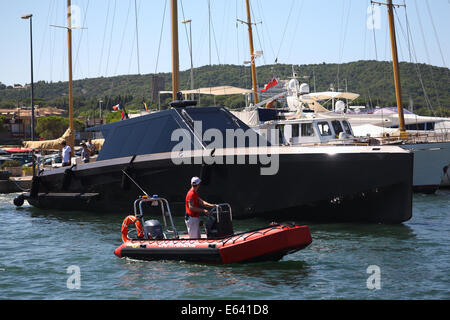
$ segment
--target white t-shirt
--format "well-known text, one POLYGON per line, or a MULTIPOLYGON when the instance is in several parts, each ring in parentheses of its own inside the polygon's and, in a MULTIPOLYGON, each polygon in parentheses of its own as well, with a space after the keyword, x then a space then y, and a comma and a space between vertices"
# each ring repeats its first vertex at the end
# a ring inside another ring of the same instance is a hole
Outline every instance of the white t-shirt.
POLYGON ((62 151, 62 158, 63 163, 69 163, 71 159, 71 148, 69 146, 65 146, 62 151))

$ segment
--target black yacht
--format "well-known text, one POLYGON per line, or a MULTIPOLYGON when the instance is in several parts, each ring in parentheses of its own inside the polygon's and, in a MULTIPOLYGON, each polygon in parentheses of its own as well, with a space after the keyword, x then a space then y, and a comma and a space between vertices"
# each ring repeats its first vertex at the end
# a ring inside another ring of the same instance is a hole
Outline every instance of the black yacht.
MULTIPOLYGON (((95 129, 101 131, 105 141, 96 162, 41 172, 33 178, 31 191, 16 198, 13 203, 20 206, 26 200, 33 206, 44 209, 95 211, 104 213, 121 212, 133 212, 132 202, 143 193, 160 195, 172 203, 181 205, 174 208, 174 214, 184 214, 184 197, 189 187, 190 177, 199 176, 202 180, 201 195, 210 202, 231 204, 234 218, 248 218, 264 216, 276 220, 292 217, 297 220, 354 221, 399 223, 410 220, 412 213, 413 154, 398 147, 345 146, 303 147, 267 146, 263 138, 223 107, 196 108, 188 102, 174 101, 170 109, 106 125, 95 129)), ((176 101, 179 86, 178 34, 177 1, 171 0, 172 42, 172 98, 176 101)), ((69 115, 73 114, 72 80, 69 75, 69 115)), ((69 25, 69 46, 71 41, 69 25)), ((74 116, 69 116, 71 124, 74 116)))
MULTIPOLYGON (((96 162, 40 172, 33 180, 31 192, 20 195, 14 202, 19 206, 25 200, 35 207, 46 209, 92 211, 105 213, 120 212, 132 212, 132 202, 144 192, 163 196, 176 205, 174 214, 184 214, 184 199, 192 176, 199 176, 202 180, 201 195, 210 202, 231 204, 234 209, 234 218, 248 218, 264 216, 271 219, 294 218, 298 220, 353 221, 400 223, 410 219, 412 212, 412 178, 413 158, 412 154, 397 147, 346 146, 332 147, 298 147, 270 146, 262 148, 251 143, 250 139, 245 139, 245 145, 237 147, 212 148, 208 130, 225 136, 231 132, 255 132, 223 107, 195 107, 177 103, 171 109, 94 128, 101 131, 105 140, 96 162), (174 139, 173 133, 180 129, 189 143, 188 150, 177 149, 180 140, 174 139), (264 173, 273 163, 251 160, 262 156, 276 163, 276 171, 268 174, 264 173), (196 128, 196 124, 201 124, 200 129, 196 128)), ((259 135, 257 144, 262 143, 259 135)))

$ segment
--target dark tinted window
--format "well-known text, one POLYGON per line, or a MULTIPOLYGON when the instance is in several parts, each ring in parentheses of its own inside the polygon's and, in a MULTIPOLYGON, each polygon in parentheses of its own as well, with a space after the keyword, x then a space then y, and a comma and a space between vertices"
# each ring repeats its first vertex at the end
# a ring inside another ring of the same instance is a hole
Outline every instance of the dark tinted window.
POLYGON ((335 132, 336 136, 339 136, 340 133, 344 131, 340 122, 336 120, 332 121, 333 128, 335 132))
POLYGON ((292 125, 292 137, 294 138, 299 137, 299 124, 296 124, 292 125))
POLYGON ((302 124, 301 125, 301 135, 304 137, 311 137, 315 135, 312 123, 304 123, 302 124))

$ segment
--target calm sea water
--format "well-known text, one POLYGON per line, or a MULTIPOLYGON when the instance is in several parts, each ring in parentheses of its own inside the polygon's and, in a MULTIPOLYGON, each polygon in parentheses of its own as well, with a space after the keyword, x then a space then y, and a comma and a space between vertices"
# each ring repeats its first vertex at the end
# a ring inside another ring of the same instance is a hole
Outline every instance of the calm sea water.
MULTIPOLYGON (((285 257, 281 262, 222 266, 216 266, 179 262, 143 262, 118 259, 112 252, 121 243, 120 228, 124 216, 43 211, 27 206, 17 210, 12 203, 14 195, 0 195, 0 235, 0 299, 87 299, 91 300, 116 299, 208 299, 255 299, 259 300, 320 299, 450 299, 450 192, 443 191, 436 195, 415 195, 413 219, 402 225, 320 224, 309 224, 314 243, 306 249, 285 257), (368 278, 379 275, 380 289, 367 289, 368 278), (80 273, 80 288, 73 288, 73 276, 78 269, 80 273), (368 273, 368 266, 377 266, 379 273, 368 273)), ((235 221, 235 231, 241 231, 267 225, 268 221, 260 220, 235 221)), ((176 218, 178 228, 183 229, 183 218, 176 218)))

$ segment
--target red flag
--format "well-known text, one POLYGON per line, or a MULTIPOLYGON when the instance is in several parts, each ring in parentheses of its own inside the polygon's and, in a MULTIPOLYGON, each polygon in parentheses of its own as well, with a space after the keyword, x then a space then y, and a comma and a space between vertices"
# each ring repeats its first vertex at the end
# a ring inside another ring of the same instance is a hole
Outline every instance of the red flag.
POLYGON ((278 82, 276 78, 274 78, 264 87, 265 88, 261 90, 261 93, 265 92, 271 88, 279 84, 278 83, 278 82))

